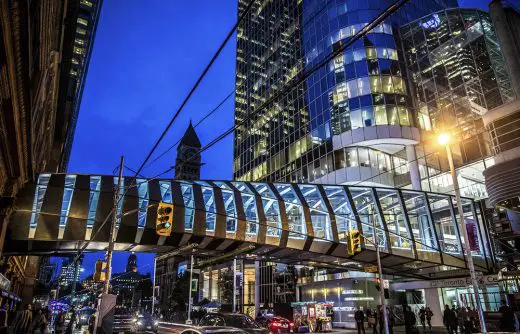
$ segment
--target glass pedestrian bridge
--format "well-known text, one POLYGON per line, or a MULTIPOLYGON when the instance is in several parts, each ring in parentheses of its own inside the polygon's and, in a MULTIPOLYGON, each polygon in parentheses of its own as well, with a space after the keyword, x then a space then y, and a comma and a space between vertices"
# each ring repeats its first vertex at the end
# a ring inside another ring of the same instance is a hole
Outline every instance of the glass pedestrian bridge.
MULTIPOLYGON (((382 262, 386 272, 417 277, 432 277, 436 272, 468 268, 462 252, 462 234, 455 197, 449 195, 402 189, 357 186, 221 181, 185 181, 166 179, 136 179, 125 177, 119 186, 114 176, 62 174, 40 174, 36 184, 27 184, 18 196, 10 222, 4 252, 14 254, 30 252, 34 254, 72 253, 90 241, 87 250, 94 251, 107 249, 111 219, 103 225, 114 204, 114 191, 118 186, 125 197, 117 204, 117 217, 116 250, 159 252, 165 252, 180 246, 196 243, 202 257, 235 252, 244 258, 261 259, 329 268, 358 268, 364 263, 376 263, 374 237, 382 251, 382 262), (159 237, 155 232, 157 205, 161 201, 174 204, 174 221, 171 237, 159 237), (347 256, 346 237, 351 229, 358 229, 364 237, 361 253, 351 257, 347 256)), ((463 197, 464 225, 468 233, 470 248, 478 270, 487 271, 493 266, 487 231, 479 203, 463 197)))

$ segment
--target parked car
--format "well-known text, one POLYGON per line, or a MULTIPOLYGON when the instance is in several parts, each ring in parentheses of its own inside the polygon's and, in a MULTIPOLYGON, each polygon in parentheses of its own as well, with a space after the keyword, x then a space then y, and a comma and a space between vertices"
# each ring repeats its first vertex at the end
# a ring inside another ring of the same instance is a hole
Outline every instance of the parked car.
POLYGON ((270 333, 291 333, 295 332, 295 326, 293 322, 283 317, 272 315, 266 316, 258 317, 256 320, 260 325, 268 329, 270 333))
POLYGON ((218 326, 225 327, 225 326, 238 328, 243 330, 248 333, 255 334, 268 334, 269 332, 267 329, 263 328, 249 316, 244 314, 234 313, 225 313, 222 312, 218 313, 209 313, 204 316, 199 322, 199 326, 218 326))
POLYGON ((133 320, 132 319, 132 324, 131 329, 132 333, 152 332, 157 333, 158 329, 158 323, 149 313, 142 311, 137 312, 133 320))

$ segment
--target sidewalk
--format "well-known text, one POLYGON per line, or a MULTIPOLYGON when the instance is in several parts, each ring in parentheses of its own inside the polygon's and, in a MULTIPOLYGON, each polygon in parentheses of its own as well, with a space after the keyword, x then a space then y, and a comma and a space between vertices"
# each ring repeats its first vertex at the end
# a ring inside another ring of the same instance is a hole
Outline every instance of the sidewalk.
MULTIPOLYGON (((419 331, 420 334, 446 334, 447 332, 445 328, 443 327, 433 327, 431 333, 427 328, 425 333, 422 328, 423 327, 418 327, 419 331)), ((346 329, 336 328, 331 332, 328 333, 341 334, 357 334, 357 329, 346 329)), ((403 326, 396 326, 392 329, 394 334, 398 333, 401 334, 401 333, 405 333, 405 327, 403 326)), ((369 328, 365 327, 365 333, 367 334, 371 334, 373 333, 372 328, 369 328)))

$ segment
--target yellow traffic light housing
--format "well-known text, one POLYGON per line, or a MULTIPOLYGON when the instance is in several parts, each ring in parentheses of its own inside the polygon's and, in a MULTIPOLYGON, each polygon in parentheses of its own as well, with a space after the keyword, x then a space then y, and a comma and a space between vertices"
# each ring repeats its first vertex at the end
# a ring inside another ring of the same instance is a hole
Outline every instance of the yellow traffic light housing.
POLYGON ((107 268, 107 263, 102 261, 103 260, 97 260, 95 266, 95 271, 93 275, 93 280, 97 282, 104 282, 106 279, 106 272, 103 271, 107 268))
POLYGON ((174 207, 173 204, 168 203, 160 202, 158 206, 157 214, 156 227, 156 234, 162 236, 170 236, 172 228, 173 220, 173 211, 174 207))
POLYGON ((349 256, 353 256, 361 252, 362 250, 361 244, 362 242, 362 237, 360 231, 356 229, 354 229, 349 231, 347 239, 347 252, 349 256))

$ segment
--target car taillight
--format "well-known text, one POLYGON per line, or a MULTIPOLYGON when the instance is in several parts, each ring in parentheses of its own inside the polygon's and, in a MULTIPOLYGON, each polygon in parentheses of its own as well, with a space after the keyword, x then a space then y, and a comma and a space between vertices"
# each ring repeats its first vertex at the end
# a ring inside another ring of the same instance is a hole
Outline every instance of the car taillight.
POLYGON ((272 326, 277 327, 281 327, 282 325, 282 324, 278 322, 274 322, 273 321, 272 326))
POLYGON ((289 322, 289 326, 292 327, 294 326, 294 323, 293 322, 289 322))

